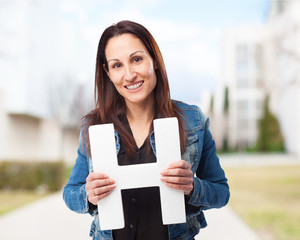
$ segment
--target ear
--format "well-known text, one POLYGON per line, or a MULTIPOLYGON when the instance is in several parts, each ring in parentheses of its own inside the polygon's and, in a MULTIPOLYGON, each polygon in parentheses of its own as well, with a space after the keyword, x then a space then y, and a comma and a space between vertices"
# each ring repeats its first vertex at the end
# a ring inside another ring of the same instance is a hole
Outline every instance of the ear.
POLYGON ((104 63, 103 66, 103 68, 110 79, 110 75, 109 72, 106 67, 104 63))
POLYGON ((154 69, 157 70, 158 69, 158 65, 156 61, 154 61, 154 69))

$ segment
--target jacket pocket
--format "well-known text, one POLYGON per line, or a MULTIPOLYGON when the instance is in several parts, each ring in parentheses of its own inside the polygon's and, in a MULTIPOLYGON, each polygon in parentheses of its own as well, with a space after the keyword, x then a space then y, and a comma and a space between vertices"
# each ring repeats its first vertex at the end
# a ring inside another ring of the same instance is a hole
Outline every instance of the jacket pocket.
POLYGON ((199 157, 199 150, 198 143, 199 139, 198 135, 194 132, 190 132, 187 136, 187 142, 185 151, 181 156, 183 160, 184 160, 188 163, 193 167, 198 161, 199 157))
POLYGON ((199 216, 188 216, 187 219, 186 223, 179 224, 169 225, 169 231, 170 239, 173 240, 180 240, 193 239, 194 236, 198 234, 201 227, 197 217, 199 216))
POLYGON ((93 222, 92 222, 89 236, 93 238, 93 240, 112 240, 112 232, 111 230, 101 231, 99 225, 99 217, 100 216, 96 215, 93 222))

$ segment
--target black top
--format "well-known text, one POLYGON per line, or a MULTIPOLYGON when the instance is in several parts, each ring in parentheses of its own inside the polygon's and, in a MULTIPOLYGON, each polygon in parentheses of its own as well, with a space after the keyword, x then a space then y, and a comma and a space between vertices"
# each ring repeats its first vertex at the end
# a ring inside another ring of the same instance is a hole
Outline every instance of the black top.
MULTIPOLYGON (((113 230, 113 239, 120 240, 168 240, 168 230, 167 225, 162 225, 162 219, 160 198, 159 187, 151 187, 149 188, 143 188, 122 190, 122 198, 125 222, 125 226, 123 229, 113 230)), ((126 165, 146 163, 156 162, 156 158, 151 148, 149 141, 149 135, 143 144, 139 149, 136 145, 136 153, 133 157, 129 158, 126 156, 125 151, 120 143, 120 150, 118 156, 118 165, 126 165)), ((126 117, 121 120, 132 135, 132 133, 126 117)))

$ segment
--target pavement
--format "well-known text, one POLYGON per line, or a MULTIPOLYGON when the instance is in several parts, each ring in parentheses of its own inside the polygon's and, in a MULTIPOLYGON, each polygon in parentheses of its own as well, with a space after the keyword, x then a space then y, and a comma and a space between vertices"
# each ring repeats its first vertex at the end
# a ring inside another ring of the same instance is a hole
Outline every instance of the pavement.
MULTIPOLYGON (((71 211, 66 207, 62 199, 62 193, 59 192, 5 215, 0 218, 0 240, 17 240, 21 239, 26 240, 55 240, 64 240, 90 240, 89 231, 92 217, 87 214, 78 214, 71 211)), ((258 238, 252 230, 232 211, 230 207, 224 207, 226 208, 206 211, 205 214, 207 217, 208 227, 202 230, 196 238, 196 240, 232 240, 236 239, 251 240, 258 240, 258 238)))
MULTIPOLYGON (((62 192, 54 194, 0 217, 0 240, 41 240, 51 240, 55 239, 60 240, 89 240, 89 231, 92 217, 87 214, 78 214, 71 211, 66 207, 62 199, 62 192)), ((243 221, 229 206, 222 208, 205 211, 205 215, 207 219, 208 226, 200 231, 200 233, 196 236, 196 240, 252 240, 260 240, 254 231, 248 226, 243 221)), ((221 157, 223 166, 247 166, 260 165, 258 166, 273 165, 300 164, 300 160, 295 157, 280 156, 276 155, 272 156, 268 155, 264 156, 248 155, 228 155, 221 157)))
POLYGON ((234 153, 232 154, 224 154, 220 155, 219 154, 222 167, 247 167, 258 166, 262 167, 267 166, 279 166, 296 165, 300 165, 300 157, 290 154, 290 155, 282 153, 282 154, 275 153, 273 154, 267 153, 263 154, 251 153, 234 153))

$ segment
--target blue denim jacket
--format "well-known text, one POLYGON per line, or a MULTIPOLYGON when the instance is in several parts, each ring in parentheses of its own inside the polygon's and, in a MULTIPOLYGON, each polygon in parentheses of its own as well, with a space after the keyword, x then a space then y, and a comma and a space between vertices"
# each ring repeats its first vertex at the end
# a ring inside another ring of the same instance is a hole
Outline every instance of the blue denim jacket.
MULTIPOLYGON (((174 240, 189 240, 199 233, 200 229, 207 226, 203 211, 212 208, 219 208, 225 206, 229 199, 229 187, 223 170, 220 165, 216 152, 215 145, 209 130, 209 120, 197 106, 189 105, 180 102, 176 102, 177 106, 182 110, 185 123, 184 125, 188 140, 185 152, 182 155, 182 159, 189 163, 192 167, 194 175, 194 188, 192 196, 185 199, 188 202, 186 211, 187 217, 186 223, 168 225, 169 239, 174 240)), ((85 189, 86 179, 90 171, 93 171, 92 162, 87 153, 85 147, 81 148, 83 139, 81 133, 79 142, 78 155, 76 162, 69 180, 64 189, 63 196, 66 205, 72 210, 78 213, 89 213, 94 216, 94 220, 91 226, 90 235, 95 240, 106 239, 104 240, 112 239, 112 231, 101 231, 99 221, 97 209, 92 211, 88 202, 85 189)), ((155 155, 156 154, 154 133, 150 133, 150 143, 155 155)), ((117 132, 115 132, 116 144, 116 149, 118 154, 120 148, 119 141, 119 137, 117 132)))

